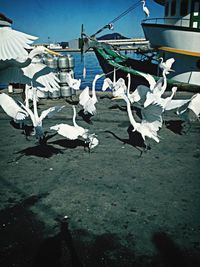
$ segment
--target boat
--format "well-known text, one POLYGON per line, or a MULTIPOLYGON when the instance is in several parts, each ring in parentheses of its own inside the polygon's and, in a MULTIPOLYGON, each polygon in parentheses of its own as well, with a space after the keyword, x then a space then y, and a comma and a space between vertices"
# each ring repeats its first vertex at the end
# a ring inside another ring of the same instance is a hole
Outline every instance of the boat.
POLYGON ((176 71, 170 73, 169 77, 177 81, 192 84, 200 85, 200 0, 155 0, 155 2, 164 6, 164 18, 147 19, 142 22, 142 26, 146 39, 150 41, 151 47, 157 49, 160 57, 165 59, 173 57, 175 61, 172 68, 176 71))
POLYGON ((160 59, 166 60, 173 57, 175 61, 172 67, 174 71, 167 75, 167 89, 171 89, 173 86, 177 86, 179 90, 186 90, 196 92, 200 92, 200 5, 198 0, 155 0, 158 4, 165 5, 165 13, 164 18, 144 19, 141 24, 144 32, 145 38, 149 41, 150 47, 145 51, 138 49, 137 53, 141 53, 141 60, 131 58, 117 50, 111 45, 103 43, 96 39, 96 35, 88 36, 84 33, 82 33, 83 45, 83 50, 85 53, 91 47, 95 53, 101 67, 106 76, 113 79, 113 72, 115 67, 117 79, 121 77, 127 80, 127 74, 131 73, 131 89, 133 90, 139 85, 143 84, 148 86, 148 83, 141 73, 148 73, 152 75, 156 81, 162 76, 162 72, 159 67, 160 59))

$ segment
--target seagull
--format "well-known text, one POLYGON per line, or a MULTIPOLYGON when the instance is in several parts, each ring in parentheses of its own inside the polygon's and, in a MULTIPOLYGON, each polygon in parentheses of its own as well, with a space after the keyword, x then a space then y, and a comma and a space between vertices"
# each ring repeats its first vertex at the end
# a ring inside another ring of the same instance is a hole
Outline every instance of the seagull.
MULTIPOLYGON (((167 87, 167 83, 166 72, 167 71, 163 70, 163 77, 162 77, 156 82, 154 78, 151 74, 147 74, 142 72, 137 72, 141 75, 148 81, 149 85, 149 90, 145 89, 143 90, 145 91, 139 94, 143 94, 143 98, 145 93, 146 93, 146 98, 143 104, 144 106, 145 107, 146 107, 152 103, 157 101, 157 99, 158 99, 162 96, 165 91, 167 87)), ((140 90, 142 90, 141 88, 140 90)))
POLYGON ((167 74, 169 74, 170 71, 174 71, 175 70, 171 69, 172 65, 175 61, 175 60, 176 59, 172 58, 167 59, 164 63, 164 59, 161 57, 158 59, 162 62, 159 63, 159 67, 167 74))
POLYGON ((94 148, 99 142, 95 134, 89 134, 89 130, 84 128, 80 126, 76 123, 76 109, 74 105, 72 106, 73 110, 73 126, 68 124, 60 123, 62 124, 57 124, 53 126, 50 127, 50 130, 54 130, 57 131, 58 134, 70 140, 75 140, 81 137, 85 140, 85 144, 88 144, 89 149, 94 148))
MULTIPOLYGON (((158 134, 161 124, 159 116, 159 120, 154 120, 151 122, 148 121, 144 119, 143 118, 141 122, 136 122, 136 121, 133 116, 131 109, 131 104, 126 94, 122 94, 122 95, 115 98, 113 99, 120 99, 120 98, 124 99, 127 105, 127 111, 129 119, 130 122, 133 127, 133 132, 136 131, 140 133, 144 141, 144 143, 146 147, 147 150, 149 146, 146 143, 146 137, 150 138, 159 143, 160 141, 158 134)), ((160 107, 158 105, 158 107, 160 111, 160 107)))
POLYGON ((152 103, 146 107, 144 107, 144 103, 146 98, 146 94, 149 92, 149 88, 145 86, 142 85, 140 88, 139 85, 136 89, 136 94, 135 91, 131 94, 130 93, 131 77, 129 73, 127 76, 128 77, 127 96, 131 104, 132 102, 133 106, 135 106, 139 108, 142 116, 142 121, 144 121, 148 123, 154 123, 154 125, 157 124, 157 130, 162 127, 162 121, 163 123, 162 114, 164 112, 164 108, 161 103, 152 103))
POLYGON ((106 91, 108 87, 109 88, 112 90, 113 96, 114 97, 116 97, 121 94, 126 92, 126 86, 125 82, 123 78, 119 78, 116 82, 116 69, 114 68, 113 78, 113 82, 110 78, 105 78, 103 82, 102 89, 102 91, 106 91))
POLYGON ((140 1, 143 3, 143 10, 147 18, 148 16, 149 18, 150 13, 149 9, 146 7, 145 2, 144 0, 140 1))
POLYGON ((1 93, 0 96, 0 105, 6 114, 12 118, 15 122, 21 122, 25 120, 29 115, 24 109, 20 107, 20 106, 13 98, 8 95, 4 93, 1 93))
POLYGON ((66 80, 70 88, 74 89, 75 90, 79 90, 80 88, 81 83, 81 79, 77 79, 73 78, 73 74, 70 70, 70 72, 67 72, 66 75, 66 80))
POLYGON ((65 106, 66 105, 61 106, 57 106, 51 107, 43 111, 42 110, 40 117, 38 114, 37 107, 37 103, 36 88, 33 88, 34 92, 33 95, 33 111, 29 108, 24 105, 24 104, 20 102, 21 105, 26 111, 29 115, 32 121, 35 131, 35 135, 37 139, 38 139, 40 144, 43 144, 45 140, 45 134, 43 128, 43 119, 47 117, 49 118, 53 116, 56 113, 62 110, 65 106))
POLYGON ((100 74, 102 75, 96 75, 92 83, 92 98, 89 94, 89 88, 88 86, 80 93, 79 98, 79 104, 83 106, 84 112, 84 114, 89 114, 93 115, 96 114, 96 109, 95 105, 98 101, 96 95, 95 87, 96 83, 96 81, 104 75, 105 74, 100 74))

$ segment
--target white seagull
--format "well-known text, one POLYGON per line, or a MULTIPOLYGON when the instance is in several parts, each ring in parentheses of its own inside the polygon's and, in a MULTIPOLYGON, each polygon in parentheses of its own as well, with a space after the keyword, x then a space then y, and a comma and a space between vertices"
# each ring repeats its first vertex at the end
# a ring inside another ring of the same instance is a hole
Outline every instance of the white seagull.
MULTIPOLYGON (((142 119, 142 121, 137 123, 133 116, 131 109, 131 104, 126 94, 122 94, 122 95, 115 98, 116 99, 120 99, 120 98, 124 99, 127 105, 127 111, 129 119, 130 122, 133 127, 133 132, 136 131, 140 133, 143 139, 146 146, 147 147, 148 147, 146 143, 146 137, 150 138, 159 143, 160 140, 159 139, 158 133, 161 124, 160 119, 158 121, 156 120, 149 122, 146 120, 142 119)), ((159 109, 161 108, 158 105, 159 109)))
POLYGON ((147 18, 148 16, 149 18, 150 12, 148 8, 147 8, 145 4, 147 3, 143 0, 141 1, 143 4, 143 10, 147 18))
POLYGON ((70 88, 74 89, 75 90, 79 90, 80 88, 81 83, 81 79, 77 79, 73 78, 73 74, 70 70, 70 72, 67 72, 66 75, 66 80, 70 88))
POLYGON ((35 135, 37 139, 38 139, 40 144, 42 144, 44 140, 45 135, 43 127, 43 119, 47 117, 49 118, 53 116, 56 113, 62 110, 65 106, 66 105, 61 106, 57 106, 51 107, 43 111, 42 111, 40 116, 38 115, 37 106, 37 101, 36 90, 35 88, 31 89, 34 90, 33 97, 33 111, 22 103, 20 103, 21 105, 26 111, 29 115, 32 121, 35 132, 35 135))
POLYGON ((171 69, 172 65, 175 61, 175 60, 176 59, 172 58, 167 59, 164 63, 164 59, 161 57, 158 59, 162 62, 159 63, 159 67, 164 71, 165 71, 166 74, 169 74, 170 71, 174 71, 175 70, 171 69))
POLYGON ((92 96, 90 96, 89 92, 89 88, 88 86, 80 93, 79 98, 79 104, 83 106, 84 112, 84 114, 89 114, 93 115, 96 114, 96 109, 95 105, 98 101, 96 95, 95 84, 96 86, 96 81, 104 75, 105 74, 100 74, 102 75, 96 75, 92 83, 92 96))
POLYGON ((116 82, 116 69, 114 68, 113 78, 113 82, 110 78, 105 78, 102 86, 102 91, 106 91, 108 87, 109 88, 112 90, 113 96, 114 97, 116 97, 121 94, 126 92, 126 86, 125 82, 123 78, 119 78, 116 82))
POLYGON ((77 124, 75 118, 76 120, 76 109, 74 105, 72 106, 73 110, 73 126, 68 124, 60 123, 62 124, 57 124, 53 126, 50 127, 50 130, 54 130, 57 131, 58 134, 70 140, 75 140, 81 137, 85 140, 85 143, 87 143, 89 147, 89 149, 92 148, 94 148, 99 142, 95 134, 89 134, 89 130, 82 127, 77 124))

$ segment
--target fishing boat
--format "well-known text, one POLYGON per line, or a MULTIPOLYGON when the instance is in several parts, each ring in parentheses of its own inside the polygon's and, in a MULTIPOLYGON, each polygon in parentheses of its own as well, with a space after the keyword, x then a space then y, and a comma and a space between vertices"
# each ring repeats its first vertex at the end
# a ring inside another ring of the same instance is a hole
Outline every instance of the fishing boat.
POLYGON ((154 0, 159 4, 165 6, 165 14, 163 18, 145 19, 141 23, 146 39, 149 40, 150 46, 147 51, 138 51, 141 55, 140 60, 131 58, 121 53, 108 44, 102 43, 96 39, 94 35, 90 36, 83 34, 84 52, 89 48, 93 48, 100 65, 103 71, 109 78, 113 79, 113 70, 116 69, 116 77, 119 78, 121 77, 127 80, 127 74, 131 73, 131 89, 133 90, 140 84, 148 85, 147 81, 141 74, 140 72, 152 74, 156 81, 162 76, 162 72, 159 67, 160 59, 166 60, 169 58, 174 58, 173 70, 167 77, 168 90, 173 86, 177 86, 181 90, 187 90, 196 92, 200 92, 200 7, 199 0, 154 0))
POLYGON ((175 61, 172 68, 176 71, 170 73, 169 77, 177 81, 184 82, 184 83, 200 85, 200 0, 155 0, 155 2, 164 6, 164 18, 147 19, 142 22, 142 26, 146 39, 150 41, 151 47, 157 49, 160 57, 165 59, 173 57, 175 61))

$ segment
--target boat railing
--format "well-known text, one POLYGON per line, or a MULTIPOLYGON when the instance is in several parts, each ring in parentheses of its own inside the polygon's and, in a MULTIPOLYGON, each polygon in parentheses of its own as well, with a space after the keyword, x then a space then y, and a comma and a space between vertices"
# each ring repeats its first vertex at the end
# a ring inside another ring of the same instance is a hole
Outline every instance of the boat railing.
POLYGON ((168 18, 168 17, 166 18, 157 18, 145 19, 141 22, 145 23, 154 24, 159 24, 172 25, 184 27, 189 27, 190 25, 190 19, 186 19, 178 17, 168 18))

